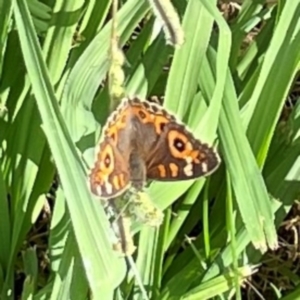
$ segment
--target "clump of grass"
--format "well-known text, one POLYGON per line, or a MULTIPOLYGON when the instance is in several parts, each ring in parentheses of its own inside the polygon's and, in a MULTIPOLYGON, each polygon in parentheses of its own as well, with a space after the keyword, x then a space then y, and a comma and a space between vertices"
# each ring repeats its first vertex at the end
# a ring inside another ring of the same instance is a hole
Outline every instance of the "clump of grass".
POLYGON ((156 299, 207 299, 220 295, 227 299, 235 294, 237 299, 249 297, 240 291, 253 272, 253 267, 260 263, 264 266, 253 278, 252 284, 263 294, 272 287, 279 299, 284 278, 284 287, 295 294, 298 284, 296 250, 287 245, 296 245, 296 223, 280 237, 278 250, 276 230, 284 220, 294 220, 287 215, 299 193, 299 138, 298 103, 290 107, 287 117, 281 118, 287 98, 297 77, 300 45, 298 1, 271 3, 245 1, 226 14, 214 0, 173 1, 184 31, 185 41, 179 50, 166 44, 163 31, 157 31, 148 1, 124 0, 118 7, 118 26, 119 46, 124 52, 124 94, 146 97, 156 95, 163 96, 163 105, 188 125, 196 136, 205 142, 216 143, 222 159, 222 165, 210 179, 173 183, 151 183, 147 192, 154 204, 164 212, 164 222, 157 230, 134 222, 132 229, 137 250, 132 258, 138 278, 128 271, 126 261, 113 251, 110 225, 100 201, 92 195, 86 181, 88 171, 94 160, 93 151, 110 109, 110 98, 108 89, 109 49, 111 35, 110 0, 91 1, 83 5, 82 1, 18 1, 4 1, 0 14, 1 49, 0 66, 1 77, 0 138, 1 142, 0 203, 0 290, 2 299, 28 298, 43 299, 84 299, 101 295, 102 299, 132 299, 136 297, 156 299), (60 181, 49 215, 45 210, 45 200, 57 171, 60 181), (272 260, 262 254, 272 248, 272 260), (139 32, 133 40, 131 35, 139 25, 139 32), (74 32, 83 38, 74 42, 74 32), (277 269, 277 263, 284 259, 284 264, 277 269))

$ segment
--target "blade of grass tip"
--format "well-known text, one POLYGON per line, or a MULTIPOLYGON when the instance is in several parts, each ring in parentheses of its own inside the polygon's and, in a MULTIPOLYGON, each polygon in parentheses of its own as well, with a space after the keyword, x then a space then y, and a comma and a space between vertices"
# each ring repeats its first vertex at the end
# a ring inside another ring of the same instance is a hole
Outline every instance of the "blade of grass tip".
POLYGON ((34 31, 32 22, 25 2, 21 0, 16 0, 14 3, 14 12, 25 62, 29 76, 31 80, 33 90, 36 96, 37 103, 44 125, 44 129, 56 164, 67 201, 70 214, 73 226, 88 278, 92 291, 95 295, 101 291, 109 289, 110 290, 117 286, 123 278, 125 273, 125 262, 119 259, 109 246, 109 225, 103 210, 100 205, 92 200, 86 184, 86 177, 83 172, 83 168, 68 134, 57 103, 49 78, 39 45, 34 31))

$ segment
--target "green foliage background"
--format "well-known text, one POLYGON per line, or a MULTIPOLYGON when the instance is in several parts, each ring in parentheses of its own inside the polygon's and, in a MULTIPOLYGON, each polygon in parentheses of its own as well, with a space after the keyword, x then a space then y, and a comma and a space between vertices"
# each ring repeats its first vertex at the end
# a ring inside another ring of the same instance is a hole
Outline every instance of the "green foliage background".
MULTIPOLYGON (((260 262, 262 252, 277 245, 275 226, 279 225, 299 192, 299 117, 297 104, 282 126, 276 127, 285 102, 299 69, 300 47, 300 0, 281 1, 269 6, 263 1, 244 1, 237 15, 228 26, 216 6, 216 1, 206 0, 172 1, 182 20, 186 43, 176 51, 165 43, 163 34, 154 35, 154 20, 147 0, 128 0, 123 2, 118 13, 118 31, 121 46, 126 44, 126 92, 132 96, 165 95, 164 106, 179 116, 201 140, 212 143, 217 136, 223 164, 211 178, 194 181, 173 183, 153 183, 149 190, 150 197, 165 213, 164 223, 158 230, 146 227, 137 228, 136 242, 138 250, 134 258, 140 277, 140 283, 127 268, 125 260, 112 251, 108 221, 98 199, 92 196, 87 186, 87 171, 93 160, 93 149, 99 137, 100 129, 109 112, 109 98, 107 86, 100 85, 106 77, 109 64, 108 54, 110 38, 109 1, 60 0, 39 2, 35 0, 1 0, 0 5, 0 60, 1 82, 0 86, 1 108, 0 130, 1 148, 0 189, 0 283, 1 299, 14 299, 16 291, 14 286, 16 265, 20 260, 18 254, 23 249, 22 261, 25 277, 21 299, 88 299, 89 290, 95 299, 145 299, 145 293, 152 299, 207 299, 217 295, 227 300, 234 291, 239 299, 241 279, 252 273, 250 265, 260 262), (43 282, 39 272, 37 251, 26 244, 26 236, 43 208, 46 194, 51 185, 57 168, 62 183, 58 190, 49 231, 48 255, 51 273, 47 281, 43 282), (261 29, 251 44, 243 44, 248 33, 261 22, 261 29), (136 39, 129 40, 134 29, 148 15, 136 39), (191 244, 181 247, 187 237, 194 234, 196 228, 196 238, 191 244), (172 53, 174 55, 169 72, 162 71, 172 53), (75 31, 83 40, 76 40, 75 31)), ((299 288, 299 278, 295 278, 295 288, 299 288)), ((276 294, 280 299, 280 290, 274 287, 276 294)))

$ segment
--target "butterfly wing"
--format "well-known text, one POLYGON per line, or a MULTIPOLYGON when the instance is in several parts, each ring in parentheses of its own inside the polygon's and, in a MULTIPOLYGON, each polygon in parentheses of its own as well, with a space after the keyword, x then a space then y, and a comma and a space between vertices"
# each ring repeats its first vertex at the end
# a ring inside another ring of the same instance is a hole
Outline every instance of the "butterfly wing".
POLYGON ((219 165, 220 161, 219 156, 213 147, 201 142, 193 136, 193 134, 187 130, 185 126, 176 122, 171 121, 164 126, 163 132, 160 136, 155 146, 151 152, 146 162, 147 170, 147 178, 162 181, 171 181, 186 180, 208 175, 215 171, 219 165))
POLYGON ((211 174, 218 167, 220 160, 218 155, 214 148, 196 139, 192 133, 188 131, 185 125, 180 122, 171 114, 166 111, 162 106, 144 101, 137 98, 127 100, 131 111, 131 119, 135 133, 135 140, 137 151, 145 163, 147 172, 147 178, 162 181, 174 181, 191 179, 211 174))
POLYGON ((100 144, 99 151, 97 152, 97 156, 95 164, 91 171, 89 179, 92 192, 102 198, 106 199, 113 198, 119 195, 129 188, 130 184, 130 178, 128 162, 122 155, 111 138, 106 136, 100 144))
POLYGON ((172 115, 165 110, 159 105, 151 103, 135 98, 125 98, 116 110, 110 117, 104 129, 104 138, 100 145, 95 165, 91 171, 90 178, 91 189, 98 196, 108 199, 119 195, 129 188, 132 181, 141 185, 145 178, 163 181, 174 181, 192 179, 211 174, 218 167, 220 160, 218 155, 214 148, 196 139, 191 132, 172 115))

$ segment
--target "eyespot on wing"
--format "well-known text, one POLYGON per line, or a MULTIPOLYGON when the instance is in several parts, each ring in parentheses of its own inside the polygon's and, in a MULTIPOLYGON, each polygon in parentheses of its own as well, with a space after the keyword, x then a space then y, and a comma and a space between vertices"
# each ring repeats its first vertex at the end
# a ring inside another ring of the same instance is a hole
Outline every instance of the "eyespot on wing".
POLYGON ((130 177, 128 165, 124 158, 119 151, 110 138, 105 137, 99 146, 99 150, 97 153, 95 163, 90 173, 89 178, 90 188, 93 193, 101 198, 108 199, 116 197, 123 193, 130 185, 130 177))

